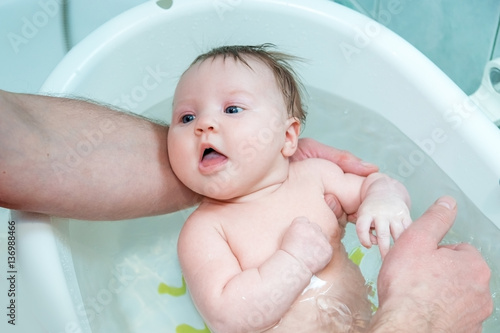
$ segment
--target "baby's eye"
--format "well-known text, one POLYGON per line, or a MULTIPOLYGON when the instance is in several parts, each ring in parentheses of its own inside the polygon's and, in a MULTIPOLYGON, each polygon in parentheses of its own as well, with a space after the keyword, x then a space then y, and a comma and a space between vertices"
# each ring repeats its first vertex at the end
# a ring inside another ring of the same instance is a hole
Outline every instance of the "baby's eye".
POLYGON ((231 114, 238 113, 244 110, 240 107, 234 106, 230 106, 225 109, 225 113, 231 114))
POLYGON ((181 118, 182 123, 184 123, 185 124, 190 122, 194 120, 195 118, 196 117, 192 114, 186 114, 188 115, 183 115, 181 118))

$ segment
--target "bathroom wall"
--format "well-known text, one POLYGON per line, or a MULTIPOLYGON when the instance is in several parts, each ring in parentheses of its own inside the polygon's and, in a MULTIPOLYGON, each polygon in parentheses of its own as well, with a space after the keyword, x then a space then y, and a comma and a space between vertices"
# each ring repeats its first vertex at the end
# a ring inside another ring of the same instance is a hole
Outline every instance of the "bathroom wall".
POLYGON ((489 60, 500 56, 500 0, 484 0, 480 1, 464 0, 334 0, 375 19, 407 40, 423 53, 447 74, 460 87, 468 94, 473 93, 479 86, 482 78, 484 67, 489 60))

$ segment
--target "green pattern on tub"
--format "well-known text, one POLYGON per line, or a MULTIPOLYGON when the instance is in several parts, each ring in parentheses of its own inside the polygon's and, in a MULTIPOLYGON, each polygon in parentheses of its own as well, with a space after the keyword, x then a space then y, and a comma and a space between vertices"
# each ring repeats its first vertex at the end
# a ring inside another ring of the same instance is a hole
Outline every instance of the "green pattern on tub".
MULTIPOLYGON (((159 294, 166 294, 175 297, 180 297, 186 295, 187 289, 186 283, 184 278, 182 275, 182 287, 171 286, 166 284, 162 282, 159 285, 157 290, 159 294)), ((176 327, 176 333, 210 333, 210 331, 204 322, 204 328, 200 329, 195 328, 187 324, 181 324, 176 327)))
POLYGON ((205 324, 203 329, 197 329, 190 326, 186 324, 183 324, 176 327, 176 333, 210 333, 210 331, 206 325, 207 324, 205 324))
POLYGON ((360 265, 362 260, 364 256, 364 252, 362 251, 361 247, 358 247, 354 249, 349 253, 349 259, 355 264, 358 266, 360 265))
MULTIPOLYGON (((358 247, 354 247, 349 253, 348 256, 351 261, 358 266, 360 266, 362 261, 365 256, 364 248, 360 246, 356 246, 358 247)), ((369 288, 368 295, 371 305, 371 309, 374 314, 378 308, 376 300, 376 285, 377 284, 372 281, 367 281, 367 287, 369 288)))
POLYGON ((186 294, 186 283, 184 277, 182 277, 182 286, 180 287, 175 287, 169 286, 164 283, 160 283, 158 287, 158 293, 161 294, 167 294, 176 297, 178 297, 186 294))

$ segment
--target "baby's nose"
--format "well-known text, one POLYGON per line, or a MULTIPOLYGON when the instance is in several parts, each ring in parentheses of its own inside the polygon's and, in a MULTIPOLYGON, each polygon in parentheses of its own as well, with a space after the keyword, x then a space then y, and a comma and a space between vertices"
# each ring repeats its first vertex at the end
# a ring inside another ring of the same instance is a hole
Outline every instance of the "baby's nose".
POLYGON ((217 128, 217 122, 215 118, 209 115, 205 115, 197 118, 196 129, 197 134, 201 134, 205 132, 211 132, 216 130, 217 128))

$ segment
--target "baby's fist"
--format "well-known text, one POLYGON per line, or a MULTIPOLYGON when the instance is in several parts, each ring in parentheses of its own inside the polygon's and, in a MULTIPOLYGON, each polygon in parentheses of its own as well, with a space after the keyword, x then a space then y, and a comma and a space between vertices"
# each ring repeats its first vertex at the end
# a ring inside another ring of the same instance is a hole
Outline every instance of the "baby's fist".
POLYGON ((292 256, 301 263, 305 264, 312 274, 314 274, 324 268, 330 262, 333 252, 333 250, 326 236, 321 230, 320 226, 314 223, 311 223, 306 217, 297 217, 288 228, 283 237, 281 248, 283 250, 292 256))

